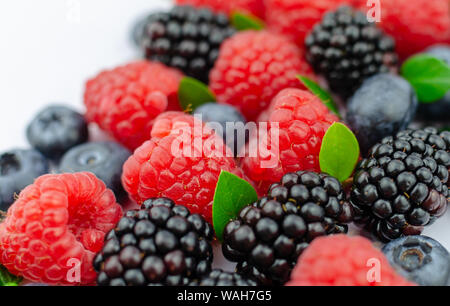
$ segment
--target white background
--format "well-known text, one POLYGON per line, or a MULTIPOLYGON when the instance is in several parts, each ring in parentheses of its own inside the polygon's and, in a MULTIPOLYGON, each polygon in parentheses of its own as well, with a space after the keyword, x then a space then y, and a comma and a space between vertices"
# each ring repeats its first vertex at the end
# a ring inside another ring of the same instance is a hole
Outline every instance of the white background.
MULTIPOLYGON (((85 81, 103 69, 120 65, 137 58, 139 54, 130 40, 130 30, 136 19, 153 10, 170 7, 171 0, 16 0, 0 2, 0 151, 18 147, 28 147, 24 133, 27 124, 37 111, 49 103, 58 102, 68 104, 83 112, 83 93, 85 81)), ((423 233, 438 240, 450 250, 450 211, 427 230, 423 233)))

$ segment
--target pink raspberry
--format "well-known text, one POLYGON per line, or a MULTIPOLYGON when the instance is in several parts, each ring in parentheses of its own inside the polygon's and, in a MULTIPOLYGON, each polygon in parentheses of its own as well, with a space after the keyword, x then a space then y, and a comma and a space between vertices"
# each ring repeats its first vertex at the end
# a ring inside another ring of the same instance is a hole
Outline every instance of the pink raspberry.
POLYGON ((105 187, 105 184, 91 173, 84 172, 71 174, 55 174, 40 176, 35 182, 24 189, 8 211, 6 219, 0 225, 0 261, 11 273, 21 276, 30 281, 50 284, 79 285, 91 284, 95 282, 96 274, 92 265, 92 261, 96 253, 101 250, 105 234, 115 227, 122 214, 121 206, 117 204, 113 192, 105 187), (77 261, 81 270, 79 282, 72 283, 67 277, 77 261))
POLYGON ((150 138, 150 134, 154 120, 158 115, 167 110, 181 110, 178 101, 177 93, 182 74, 178 71, 155 62, 139 61, 109 71, 105 71, 87 82, 84 100, 86 107, 86 117, 88 121, 97 123, 99 127, 110 134, 116 139, 130 149, 134 149, 150 138))
POLYGON ((271 184, 280 181, 284 174, 301 170, 320 172, 320 168, 318 159, 323 136, 331 124, 338 120, 317 97, 307 91, 289 88, 282 91, 276 96, 264 117, 268 118, 267 143, 272 153, 269 155, 259 150, 257 156, 252 156, 250 148, 258 147, 258 142, 265 141, 252 136, 246 148, 246 156, 242 160, 241 165, 245 173, 257 186, 259 194, 265 194, 271 184), (275 133, 275 128, 279 133, 278 145, 272 138, 275 133), (269 159, 277 161, 271 167, 263 166, 264 163, 270 163, 269 159), (278 146, 278 150, 272 147, 278 146))
POLYGON ((131 197, 139 203, 153 197, 167 197, 179 204, 188 207, 191 212, 202 214, 209 223, 212 218, 212 206, 215 189, 221 170, 231 172, 239 176, 244 177, 242 170, 238 167, 229 148, 223 143, 223 139, 216 135, 214 131, 192 116, 179 112, 167 112, 156 118, 152 133, 152 139, 140 146, 124 165, 122 179, 124 187, 131 197), (195 138, 198 132, 200 137, 195 138))
POLYGON ((382 252, 374 247, 368 239, 361 237, 350 237, 342 234, 316 238, 299 258, 298 262, 291 275, 291 281, 286 285, 291 286, 413 286, 415 285, 406 280, 395 272, 382 252), (375 271, 378 267, 380 271, 375 271), (378 272, 379 279, 376 278, 378 272), (374 270, 372 274, 370 270, 374 270))
POLYGON ((210 87, 217 96, 217 101, 233 105, 241 111, 248 120, 255 120, 260 113, 266 109, 275 95, 284 88, 293 87, 303 88, 302 83, 296 78, 297 74, 302 74, 314 78, 312 70, 299 48, 285 38, 265 31, 242 31, 223 42, 218 58, 213 69, 210 74, 210 87))

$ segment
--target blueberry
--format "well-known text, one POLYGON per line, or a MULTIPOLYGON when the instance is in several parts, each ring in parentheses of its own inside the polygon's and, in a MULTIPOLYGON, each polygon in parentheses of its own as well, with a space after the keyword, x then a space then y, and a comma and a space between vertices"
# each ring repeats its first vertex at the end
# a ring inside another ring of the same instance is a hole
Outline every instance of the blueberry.
POLYGON ((438 242, 431 238, 424 236, 409 236, 390 241, 382 250, 393 267, 402 275, 411 281, 423 286, 440 286, 447 285, 450 274, 450 256, 447 250, 438 242))
POLYGON ((15 194, 19 194, 21 190, 32 183, 38 177, 49 172, 49 164, 45 157, 39 152, 35 150, 11 150, 0 155, 0 210, 7 210, 14 201, 15 194))
POLYGON ((107 187, 113 190, 116 196, 119 200, 122 199, 125 193, 121 183, 122 167, 124 163, 132 153, 129 150, 114 142, 89 142, 91 143, 81 144, 71 149, 62 157, 59 168, 60 172, 77 172, 88 171, 93 173, 106 184, 107 187))
MULTIPOLYGON (((443 121, 447 121, 447 125, 449 123, 450 105, 450 91, 448 91, 446 95, 440 100, 433 103, 425 104, 420 104, 418 114, 420 118, 425 119, 443 121)), ((437 45, 432 47, 424 52, 444 61, 450 66, 450 46, 437 45)))
POLYGON ((386 74, 378 74, 366 80, 363 84, 350 99, 348 105, 347 122, 354 132, 358 139, 362 152, 366 153, 370 148, 384 137, 395 134, 399 131, 405 129, 413 119, 417 110, 418 100, 416 95, 410 84, 402 78, 394 75, 386 74))
POLYGON ((55 159, 60 157, 69 149, 79 144, 86 142, 88 138, 88 129, 87 124, 83 116, 77 112, 64 106, 55 105, 47 107, 37 114, 28 126, 26 132, 29 143, 36 149, 49 158, 55 159))
POLYGON ((210 127, 214 129, 224 140, 228 146, 233 152, 236 157, 242 147, 248 139, 247 132, 234 123, 242 123, 242 128, 246 123, 246 121, 242 114, 234 107, 226 104, 210 103, 206 103, 197 108, 194 112, 194 115, 202 115, 203 122, 210 123, 210 127), (227 129, 227 122, 229 127, 227 129), (219 123, 215 124, 212 123, 219 123))

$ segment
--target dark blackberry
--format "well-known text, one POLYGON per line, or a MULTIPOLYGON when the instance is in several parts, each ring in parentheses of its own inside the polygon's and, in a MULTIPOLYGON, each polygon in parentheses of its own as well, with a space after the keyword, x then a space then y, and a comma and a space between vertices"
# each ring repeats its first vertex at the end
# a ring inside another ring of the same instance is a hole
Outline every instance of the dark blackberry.
POLYGON ((165 198, 153 198, 144 202, 140 210, 131 210, 120 220, 115 229, 109 232, 105 239, 105 243, 102 250, 94 259, 94 267, 98 272, 97 283, 101 286, 120 286, 124 285, 133 286, 158 285, 188 285, 191 280, 200 278, 211 270, 211 265, 213 256, 211 242, 213 238, 213 229, 199 214, 191 214, 186 207, 174 204, 172 200, 165 198))
POLYGON ((371 149, 367 158, 361 161, 355 170, 354 181, 350 197, 355 209, 355 222, 364 226, 382 241, 389 241, 405 235, 415 235, 420 234, 425 226, 431 224, 446 211, 448 203, 448 184, 450 160, 450 132, 446 131, 439 134, 435 128, 427 128, 423 130, 405 130, 400 132, 394 137, 390 136, 385 138, 371 149))
POLYGON ((393 39, 382 32, 374 23, 370 23, 363 12, 359 12, 348 6, 342 6, 335 11, 327 13, 321 21, 306 38, 305 43, 307 50, 307 58, 317 72, 324 75, 327 80, 331 90, 345 98, 349 97, 362 83, 365 79, 375 74, 395 71, 398 62, 398 58, 395 52, 395 43, 393 39))
POLYGON ((205 276, 199 280, 195 280, 190 283, 190 286, 256 286, 256 282, 250 279, 245 278, 239 274, 230 272, 226 272, 219 269, 215 269, 205 276))
POLYGON ((237 272, 247 277, 255 280, 261 285, 280 285, 289 280, 290 273, 297 261, 298 257, 314 238, 330 234, 347 232, 346 223, 352 222, 353 210, 346 197, 340 182, 332 176, 310 172, 298 171, 300 172, 286 174, 280 182, 271 186, 268 195, 257 202, 242 209, 237 220, 230 221, 225 228, 222 249, 225 257, 229 260, 238 262, 237 272))
POLYGON ((221 43, 227 38, 235 33, 235 29, 230 25, 228 17, 223 14, 216 14, 205 8, 198 9, 190 6, 175 6, 171 11, 153 14, 149 16, 143 33, 142 44, 146 57, 151 60, 159 61, 169 66, 180 69, 187 75, 208 83, 208 76, 218 56, 221 43))

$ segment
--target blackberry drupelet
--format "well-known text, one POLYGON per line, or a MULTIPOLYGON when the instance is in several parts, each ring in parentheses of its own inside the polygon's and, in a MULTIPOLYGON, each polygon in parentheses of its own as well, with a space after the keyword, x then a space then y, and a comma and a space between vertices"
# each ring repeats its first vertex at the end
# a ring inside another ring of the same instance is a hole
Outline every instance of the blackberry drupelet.
POLYGON ((169 66, 180 69, 187 75, 198 79, 208 84, 209 72, 212 68, 218 56, 221 43, 227 38, 231 36, 235 33, 235 29, 230 25, 228 17, 223 14, 215 14, 208 9, 204 8, 199 9, 189 6, 175 6, 171 11, 149 15, 142 37, 142 47, 148 59, 159 61, 169 66))
POLYGON ((278 285, 283 284, 289 280, 290 273, 297 261, 298 257, 314 238, 324 235, 347 232, 347 223, 352 222, 353 212, 351 204, 347 202, 345 194, 339 181, 331 176, 310 172, 300 171, 295 173, 289 173, 283 176, 281 182, 272 185, 267 196, 241 210, 238 219, 229 222, 225 228, 222 248, 224 255, 227 259, 238 263, 237 272, 256 281, 261 285, 278 285))
POLYGON ((101 286, 109 286, 182 285, 188 285, 191 280, 200 278, 210 272, 213 254, 211 243, 214 234, 211 226, 199 214, 191 214, 187 208, 179 205, 175 205, 173 201, 167 198, 153 198, 144 202, 140 210, 132 210, 127 212, 114 229, 106 236, 104 247, 94 260, 94 268, 99 272, 97 282, 101 286))
POLYGON ((426 128, 422 130, 405 130, 398 133, 395 137, 391 136, 385 138, 369 150, 369 157, 361 161, 356 169, 350 199, 355 209, 355 222, 362 225, 381 240, 386 242, 405 235, 415 235, 420 234, 425 226, 432 223, 445 212, 448 204, 448 184, 450 161, 450 132, 446 131, 439 133, 435 128, 426 128))
POLYGON ((331 90, 345 98, 349 97, 362 83, 366 78, 379 73, 385 73, 396 70, 398 58, 395 52, 395 43, 393 39, 382 32, 375 24, 368 21, 366 15, 348 6, 342 6, 335 11, 327 13, 322 20, 307 37, 305 41, 307 52, 307 58, 316 72, 324 75, 327 80, 331 90))
POLYGON ((230 272, 226 272, 219 269, 215 269, 205 276, 199 280, 192 281, 189 285, 192 286, 256 286, 256 282, 254 280, 248 279, 244 277, 239 274, 230 272))

